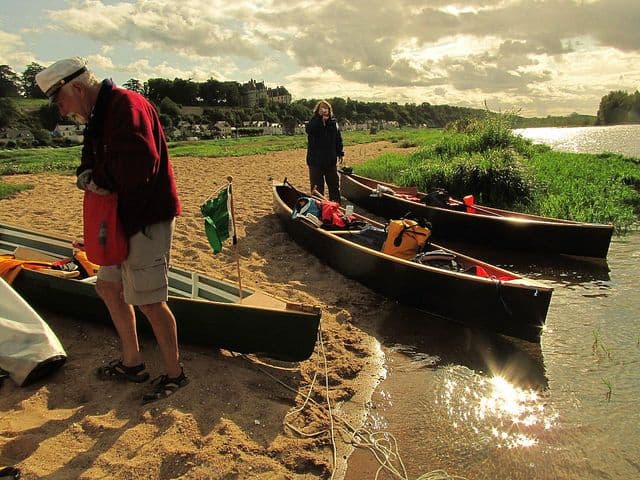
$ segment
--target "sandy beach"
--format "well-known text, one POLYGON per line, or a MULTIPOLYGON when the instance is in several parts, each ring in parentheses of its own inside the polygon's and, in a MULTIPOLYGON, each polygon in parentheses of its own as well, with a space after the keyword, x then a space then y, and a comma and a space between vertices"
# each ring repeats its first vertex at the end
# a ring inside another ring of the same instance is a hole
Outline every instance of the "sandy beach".
MULTIPOLYGON (((321 305, 323 341, 309 360, 299 363, 270 362, 182 344, 182 359, 192 382, 169 399, 143 406, 139 400, 150 385, 116 384, 96 380, 93 369, 120 354, 115 330, 78 318, 64 318, 46 311, 44 315, 66 349, 69 358, 65 366, 50 378, 22 389, 8 379, 0 389, 0 465, 20 466, 24 479, 174 479, 245 478, 276 479, 343 477, 350 448, 339 428, 334 433, 338 449, 334 466, 329 417, 326 413, 325 358, 329 398, 338 415, 357 425, 363 421, 367 404, 379 374, 380 356, 377 344, 367 330, 381 310, 382 298, 335 272, 293 243, 272 212, 271 181, 287 178, 297 187, 308 188, 304 149, 263 155, 225 158, 172 158, 184 212, 177 222, 172 253, 172 264, 219 278, 237 281, 236 263, 229 242, 219 255, 213 255, 204 235, 200 205, 233 175, 242 284, 282 298, 321 305), (311 397, 322 406, 304 402, 317 372, 311 397)), ((0 202, 0 221, 71 238, 81 236, 81 193, 75 186, 73 175, 40 174, 3 177, 6 182, 31 184, 35 187, 0 202)), ((352 165, 397 147, 388 142, 347 147, 345 161, 352 165)), ((142 338, 143 354, 152 377, 163 374, 159 352, 153 337, 142 338)))

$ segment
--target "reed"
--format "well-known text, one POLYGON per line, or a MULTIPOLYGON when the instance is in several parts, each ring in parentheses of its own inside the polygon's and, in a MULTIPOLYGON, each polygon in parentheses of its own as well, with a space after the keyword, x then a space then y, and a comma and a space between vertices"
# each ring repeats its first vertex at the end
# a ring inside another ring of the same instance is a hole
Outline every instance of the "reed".
POLYGON ((596 328, 593 332, 594 341, 592 345, 592 350, 594 354, 599 358, 601 357, 601 353, 608 358, 611 359, 611 351, 600 338, 600 330, 596 328))
POLYGON ((611 381, 607 379, 602 379, 603 382, 607 388, 607 390, 605 394, 605 399, 606 397, 608 403, 611 399, 613 386, 611 381))

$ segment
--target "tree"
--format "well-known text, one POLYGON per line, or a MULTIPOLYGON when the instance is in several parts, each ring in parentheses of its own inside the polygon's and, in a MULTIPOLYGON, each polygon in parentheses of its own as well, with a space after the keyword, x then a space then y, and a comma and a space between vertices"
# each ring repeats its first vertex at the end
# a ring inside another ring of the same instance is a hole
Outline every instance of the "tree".
POLYGON ((166 97, 171 97, 173 83, 171 80, 160 78, 151 78, 146 83, 148 91, 147 96, 150 100, 157 104, 159 104, 166 97))
POLYGON ((604 125, 623 123, 627 120, 628 114, 631 109, 631 106, 629 100, 629 95, 624 91, 612 91, 603 97, 602 97, 597 114, 597 124, 604 125))
POLYGON ((10 98, 0 98, 0 128, 8 127, 19 117, 19 113, 16 106, 15 102, 10 98))
POLYGON ((138 80, 134 78, 131 78, 121 86, 124 88, 138 93, 143 94, 144 90, 143 84, 138 80))
POLYGON ((173 87, 170 96, 173 101, 183 105, 195 105, 198 103, 197 99, 198 95, 198 84, 190 80, 191 79, 186 80, 178 78, 175 78, 173 82, 173 87))
POLYGON ((25 69, 21 77, 21 83, 24 94, 26 98, 47 98, 37 84, 35 80, 36 75, 44 69, 44 67, 38 63, 32 62, 25 69))
POLYGON ((20 79, 10 66, 6 65, 0 65, 0 97, 20 97, 20 79))
POLYGON ((174 120, 178 120, 181 116, 181 110, 180 106, 173 101, 170 97, 166 97, 161 101, 159 110, 160 112, 169 116, 174 120))

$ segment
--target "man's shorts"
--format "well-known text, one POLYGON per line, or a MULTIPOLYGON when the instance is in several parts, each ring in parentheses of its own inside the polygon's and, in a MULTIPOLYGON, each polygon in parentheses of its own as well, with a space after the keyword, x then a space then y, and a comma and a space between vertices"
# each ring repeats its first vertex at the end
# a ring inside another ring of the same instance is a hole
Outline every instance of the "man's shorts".
POLYGON ((129 238, 129 253, 127 258, 121 265, 105 266, 100 267, 97 276, 99 280, 122 283, 125 303, 133 305, 146 305, 168 301, 168 269, 175 219, 147 226, 129 238))

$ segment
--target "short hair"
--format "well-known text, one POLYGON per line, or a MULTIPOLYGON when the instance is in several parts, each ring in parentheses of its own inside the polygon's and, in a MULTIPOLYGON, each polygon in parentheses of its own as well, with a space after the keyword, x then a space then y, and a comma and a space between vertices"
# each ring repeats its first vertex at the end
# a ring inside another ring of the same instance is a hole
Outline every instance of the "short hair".
POLYGON ((333 110, 331 105, 328 101, 324 100, 320 100, 316 105, 314 108, 313 112, 316 116, 318 113, 319 107, 324 104, 328 107, 329 111, 329 116, 331 117, 335 116, 333 114, 333 110))

